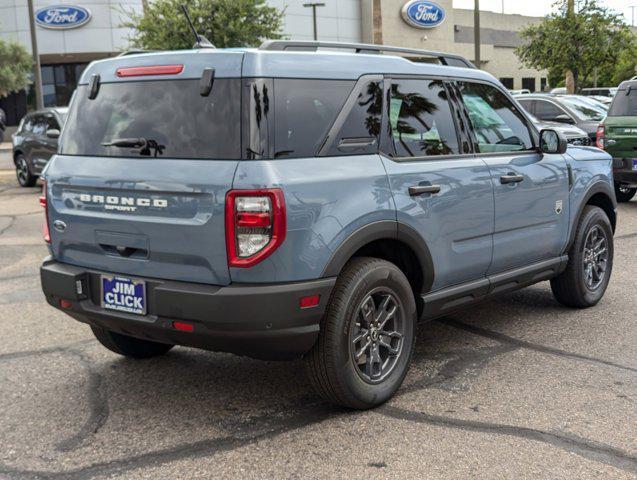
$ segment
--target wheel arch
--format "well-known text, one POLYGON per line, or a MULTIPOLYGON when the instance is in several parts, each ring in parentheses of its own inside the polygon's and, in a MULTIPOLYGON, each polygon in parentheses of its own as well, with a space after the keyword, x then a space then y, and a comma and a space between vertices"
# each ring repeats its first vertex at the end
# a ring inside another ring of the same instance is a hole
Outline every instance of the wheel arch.
POLYGON ((583 197, 573 222, 567 246, 565 252, 569 251, 574 241, 577 229, 577 225, 583 213, 584 209, 587 205, 592 205, 601 208, 607 215, 611 224, 613 232, 615 232, 617 219, 616 208, 617 204, 614 189, 605 182, 601 181, 592 185, 583 197))
POLYGON ((372 256, 384 259, 396 264, 405 274, 410 282, 418 303, 420 294, 430 290, 435 276, 434 268, 430 250, 422 238, 415 229, 405 224, 395 221, 379 221, 367 225, 357 230, 344 240, 333 253, 323 272, 322 277, 337 276, 350 259, 357 256, 372 256))

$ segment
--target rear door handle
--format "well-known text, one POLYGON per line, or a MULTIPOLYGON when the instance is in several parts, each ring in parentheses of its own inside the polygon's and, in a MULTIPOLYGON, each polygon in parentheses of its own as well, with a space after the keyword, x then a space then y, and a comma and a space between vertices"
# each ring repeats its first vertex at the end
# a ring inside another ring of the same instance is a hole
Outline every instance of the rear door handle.
POLYGON ((501 184, 505 184, 518 183, 523 181, 524 180, 524 176, 511 173, 507 174, 500 177, 500 182, 501 184))
POLYGON ((408 190, 410 196, 418 196, 424 194, 435 194, 439 193, 441 189, 440 185, 419 185, 415 186, 410 186, 408 190))

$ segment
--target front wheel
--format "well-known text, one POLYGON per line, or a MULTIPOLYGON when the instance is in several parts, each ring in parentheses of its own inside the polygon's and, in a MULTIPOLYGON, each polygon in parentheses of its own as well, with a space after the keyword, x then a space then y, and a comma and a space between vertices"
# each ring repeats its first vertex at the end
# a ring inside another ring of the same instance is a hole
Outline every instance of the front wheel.
POLYGON ((609 282, 612 270, 614 249, 612 228, 606 213, 597 206, 586 206, 578 223, 574 241, 569 251, 569 259, 567 267, 563 273, 551 280, 551 288, 556 299, 565 306, 577 308, 586 308, 597 304, 604 294, 609 282))
POLYGON ((392 263, 380 259, 360 257, 350 261, 339 276, 333 291, 330 303, 321 323, 319 338, 306 360, 309 377, 316 391, 326 400, 345 407, 360 409, 371 408, 388 401, 400 386, 408 370, 415 341, 416 315, 416 304, 410 284, 402 271, 392 263))
POLYGON ((637 192, 637 188, 631 188, 625 185, 619 184, 615 184, 615 190, 617 201, 621 203, 629 202, 633 198, 637 192))
POLYGON ((37 177, 31 173, 25 156, 20 154, 16 158, 15 162, 16 168, 16 176, 20 186, 25 187, 31 187, 35 185, 37 177))

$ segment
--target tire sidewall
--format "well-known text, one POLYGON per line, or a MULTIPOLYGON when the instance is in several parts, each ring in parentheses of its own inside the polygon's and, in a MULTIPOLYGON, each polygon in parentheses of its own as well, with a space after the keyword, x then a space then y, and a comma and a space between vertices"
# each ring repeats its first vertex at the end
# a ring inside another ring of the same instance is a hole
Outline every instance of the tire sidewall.
POLYGON ((30 171, 26 158, 22 155, 18 155, 15 162, 16 166, 16 176, 19 184, 23 187, 27 187, 32 186, 32 178, 33 176, 30 171), (20 170, 19 164, 24 162, 27 173, 27 177, 23 182, 21 179, 19 173, 19 168, 20 170))
POLYGON ((579 228, 572 256, 576 279, 575 286, 586 303, 592 306, 599 302, 603 296, 608 286, 611 276, 613 265, 614 249, 612 228, 606 215, 600 208, 594 207, 586 211, 579 228), (607 239, 608 257, 607 266, 604 279, 597 289, 591 290, 587 287, 582 266, 582 260, 584 244, 589 231, 595 226, 598 226, 603 229, 607 239))
POLYGON ((352 397, 352 404, 365 408, 382 403, 390 398, 400 386, 408 370, 415 341, 416 317, 416 307, 412 290, 408 281, 402 272, 392 264, 385 262, 380 262, 370 269, 360 273, 357 279, 350 287, 347 296, 348 300, 344 309, 336 313, 337 326, 336 331, 339 338, 333 339, 338 343, 335 353, 339 382, 352 397), (396 300, 403 313, 404 333, 401 356, 388 377, 380 383, 371 384, 363 380, 357 372, 356 367, 351 358, 350 349, 351 330, 354 326, 358 308, 367 294, 374 289, 381 286, 390 290, 395 294, 396 300))

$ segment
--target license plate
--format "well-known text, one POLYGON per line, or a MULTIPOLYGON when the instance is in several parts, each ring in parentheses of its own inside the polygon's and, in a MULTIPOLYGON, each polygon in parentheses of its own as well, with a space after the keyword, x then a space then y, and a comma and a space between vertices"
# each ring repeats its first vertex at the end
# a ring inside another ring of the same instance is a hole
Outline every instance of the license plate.
POLYGON ((101 275, 101 302, 102 308, 141 315, 146 315, 146 286, 144 280, 136 280, 119 276, 113 276, 101 275))

